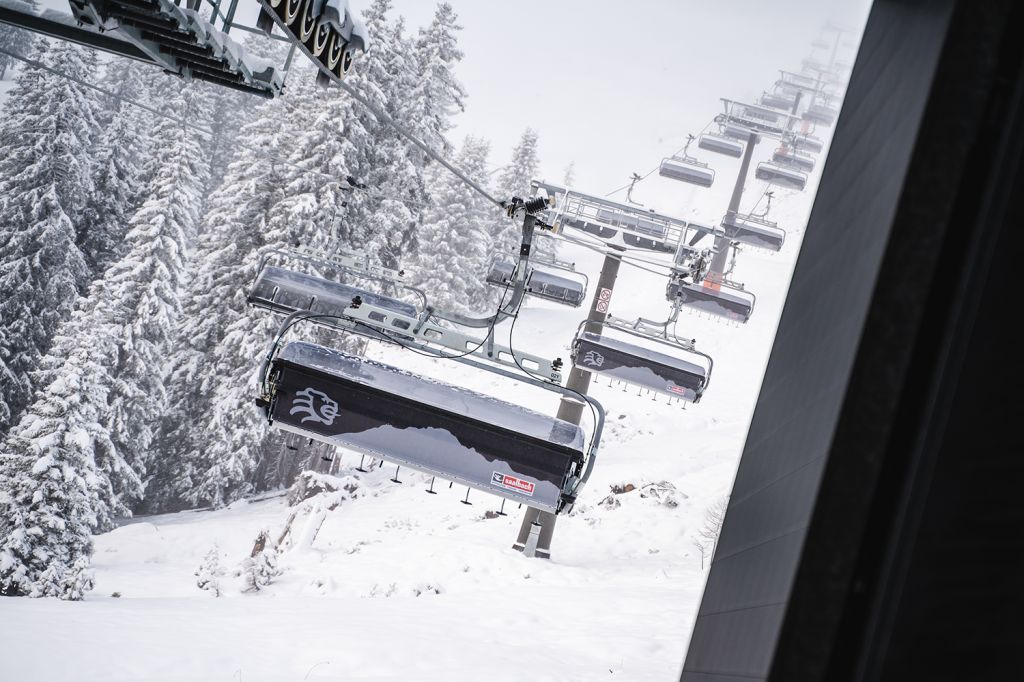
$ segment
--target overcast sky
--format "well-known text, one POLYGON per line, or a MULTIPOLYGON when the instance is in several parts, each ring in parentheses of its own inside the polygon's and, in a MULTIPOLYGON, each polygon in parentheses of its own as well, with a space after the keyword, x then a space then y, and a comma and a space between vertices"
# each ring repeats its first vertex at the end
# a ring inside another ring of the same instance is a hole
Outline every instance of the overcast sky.
MULTIPOLYGON (((457 71, 470 96, 453 136, 456 141, 468 132, 492 140, 492 162, 502 163, 526 126, 538 129, 543 173, 549 181, 561 182, 564 166, 575 160, 576 187, 600 195, 624 184, 633 170, 644 174, 665 157, 681 147, 688 132, 698 133, 720 109, 719 97, 751 100, 774 81, 780 68, 797 71, 824 23, 831 21, 856 29, 858 40, 870 7, 870 0, 635 0, 625 4, 608 0, 450 0, 463 26, 461 41, 465 56, 457 71)), ((679 183, 652 179, 642 187, 646 204, 672 212, 679 183)), ((435 3, 422 0, 394 0, 395 12, 404 15, 413 28, 430 21, 435 3)), ((368 4, 366 0, 351 0, 356 12, 368 4)))
MULTIPOLYGON (((465 56, 457 71, 470 96, 451 138, 458 144, 466 134, 482 136, 492 141, 492 166, 506 162, 511 149, 527 125, 539 131, 543 177, 560 183, 565 167, 574 160, 577 188, 602 195, 624 184, 632 172, 646 173, 684 143, 687 132, 698 133, 720 109, 719 97, 750 101, 773 83, 778 69, 797 70, 823 25, 829 21, 856 29, 858 40, 870 7, 870 0, 637 0, 626 3, 603 0, 450 0, 463 26, 460 43, 465 56)), ((680 211, 679 184, 654 177, 637 194, 647 205, 669 213, 680 211)), ((405 16, 411 31, 430 22, 436 3, 428 0, 394 0, 395 13, 405 16)), ((238 17, 254 22, 257 0, 241 0, 238 17)), ((44 0, 43 5, 67 12, 66 0, 44 0)), ((369 4, 369 0, 350 0, 357 15, 369 4)))

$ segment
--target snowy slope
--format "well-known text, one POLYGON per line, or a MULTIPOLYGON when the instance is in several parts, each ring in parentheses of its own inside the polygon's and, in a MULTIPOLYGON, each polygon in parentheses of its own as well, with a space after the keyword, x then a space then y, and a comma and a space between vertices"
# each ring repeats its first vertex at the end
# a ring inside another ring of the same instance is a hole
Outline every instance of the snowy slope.
MULTIPOLYGON (((282 497, 232 505, 231 509, 140 518, 96 539, 96 588, 82 603, 21 599, 0 599, 0 649, 33 655, 0 655, 0 680, 442 680, 677 680, 691 626, 706 574, 692 540, 704 522, 705 510, 729 492, 817 181, 818 167, 805 194, 778 189, 771 216, 790 232, 781 254, 743 251, 734 276, 758 294, 757 308, 750 322, 742 327, 684 313, 678 331, 715 357, 714 376, 702 402, 686 408, 596 380, 591 393, 607 407, 609 420, 597 466, 574 514, 558 519, 551 562, 527 559, 510 548, 519 526, 519 510, 507 504, 508 516, 487 518, 500 501, 472 492, 467 506, 459 503, 466 491, 442 484, 437 495, 425 494, 425 477, 401 471, 401 484, 392 483, 393 465, 364 474, 354 471, 359 456, 341 457, 337 472, 356 487, 326 518, 311 547, 299 540, 279 558, 283 574, 260 594, 241 594, 238 578, 221 579, 228 592, 220 600, 196 588, 194 572, 215 543, 225 566, 236 568, 263 527, 277 535, 290 512, 282 497), (634 485, 633 491, 612 495, 611 486, 634 485)), ((536 389, 389 348, 376 347, 370 356, 553 413, 558 401, 536 389)), ((514 347, 566 359, 572 334, 585 312, 531 301, 515 327, 514 347)), ((664 279, 624 267, 611 304, 616 316, 665 319, 664 279)), ((716 220, 724 210, 738 163, 715 156, 718 179, 710 191, 680 186, 680 205, 657 207, 680 216, 716 220)), ((597 279, 601 256, 573 245, 559 252, 597 279)), ((746 207, 763 192, 762 182, 748 186, 746 207)), ((763 142, 754 157, 767 158, 773 145, 763 142)))

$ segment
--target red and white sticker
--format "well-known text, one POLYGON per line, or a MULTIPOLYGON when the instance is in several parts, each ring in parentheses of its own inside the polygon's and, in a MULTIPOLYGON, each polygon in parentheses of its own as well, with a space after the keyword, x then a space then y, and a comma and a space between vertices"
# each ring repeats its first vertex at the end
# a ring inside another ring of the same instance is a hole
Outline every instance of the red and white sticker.
POLYGON ((535 487, 533 482, 510 475, 499 472, 492 472, 492 485, 494 485, 529 496, 533 495, 535 487))
POLYGON ((612 290, 609 288, 601 288, 599 295, 599 300, 604 301, 610 301, 612 294, 612 290))
POLYGON ((599 300, 596 304, 595 309, 596 307, 597 312, 604 313, 608 312, 609 305, 607 301, 599 300))

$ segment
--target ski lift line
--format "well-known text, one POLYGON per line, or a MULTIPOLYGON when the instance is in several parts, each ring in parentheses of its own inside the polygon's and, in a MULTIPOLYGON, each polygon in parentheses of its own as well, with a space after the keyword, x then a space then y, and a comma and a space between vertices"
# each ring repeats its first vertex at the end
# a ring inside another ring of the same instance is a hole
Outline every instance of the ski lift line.
MULTIPOLYGON (((293 168, 301 173, 323 177, 339 184, 342 191, 351 191, 356 190, 369 197, 380 199, 388 199, 402 203, 408 206, 413 206, 421 208, 429 208, 431 204, 367 188, 350 184, 347 179, 340 179, 334 175, 320 171, 304 168, 297 164, 278 157, 266 156, 272 167, 276 164, 284 165, 293 168), (341 185, 348 182, 348 186, 341 185)), ((253 151, 262 151, 255 148, 239 144, 239 147, 253 151)))
POLYGON ((191 123, 184 119, 179 119, 146 105, 119 94, 93 84, 54 68, 48 66, 36 60, 24 56, 0 46, 0 53, 22 62, 31 66, 64 78, 78 84, 137 107, 155 115, 166 119, 186 127, 191 128, 208 135, 214 135, 213 131, 191 123))
POLYGON ((406 129, 389 115, 366 98, 347 81, 338 81, 337 86, 363 105, 377 118, 388 125, 429 156, 454 174, 468 186, 492 203, 501 208, 506 208, 506 202, 498 200, 477 183, 406 129))

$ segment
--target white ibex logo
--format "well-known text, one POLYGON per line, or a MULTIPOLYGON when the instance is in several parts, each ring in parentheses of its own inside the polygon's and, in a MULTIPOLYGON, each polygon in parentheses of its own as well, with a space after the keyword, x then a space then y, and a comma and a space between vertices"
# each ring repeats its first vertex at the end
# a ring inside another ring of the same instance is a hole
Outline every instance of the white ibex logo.
POLYGON ((593 350, 588 350, 585 354, 583 360, 584 364, 595 367, 602 367, 604 363, 604 356, 598 352, 593 350))
POLYGON ((339 412, 337 403, 324 393, 312 388, 308 388, 297 392, 290 411, 290 415, 305 414, 300 423, 311 421, 319 422, 330 426, 339 412))

